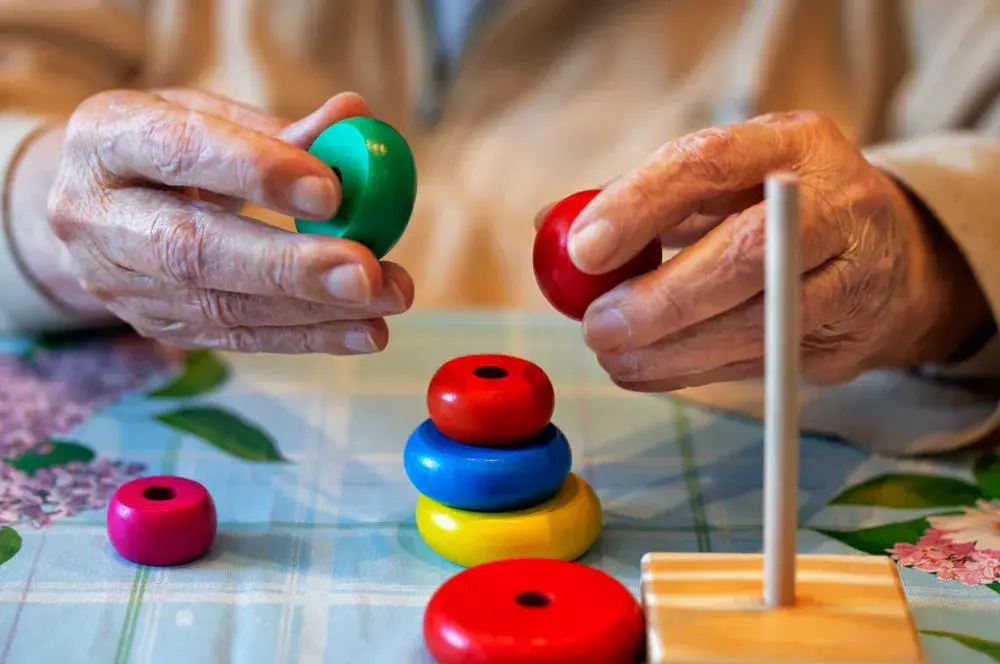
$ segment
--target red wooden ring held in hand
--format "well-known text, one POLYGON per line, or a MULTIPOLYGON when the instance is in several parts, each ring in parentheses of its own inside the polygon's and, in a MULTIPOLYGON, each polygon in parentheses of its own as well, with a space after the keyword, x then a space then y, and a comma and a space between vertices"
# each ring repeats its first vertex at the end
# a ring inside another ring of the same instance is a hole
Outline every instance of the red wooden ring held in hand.
POLYGON ((640 605, 626 587, 611 576, 582 564, 555 560, 515 559, 478 565, 459 573, 444 583, 433 595, 425 612, 423 629, 427 648, 439 664, 478 662, 485 664, 532 663, 559 664, 633 664, 641 651, 644 640, 644 618, 640 605))
POLYGON ((554 387, 545 372, 537 365, 524 359, 498 354, 483 354, 455 358, 442 365, 430 380, 427 396, 427 404, 431 420, 440 432, 453 440, 470 445, 495 446, 513 445, 536 437, 550 423, 555 407, 554 387))
POLYGON ((203 556, 212 548, 217 530, 217 517, 214 503, 205 486, 192 480, 174 476, 154 476, 135 479, 119 487, 108 504, 107 531, 112 545, 122 557, 137 564, 153 566, 168 566, 189 563, 203 556))
POLYGON ((637 255, 623 265, 607 273, 594 275, 582 272, 573 264, 568 251, 568 237, 570 228, 583 209, 599 194, 601 190, 587 190, 573 194, 553 206, 545 216, 535 237, 533 252, 533 268, 538 286, 549 303, 566 316, 575 320, 581 320, 590 304, 599 297, 625 281, 656 269, 662 262, 662 249, 658 240, 652 241, 637 255))

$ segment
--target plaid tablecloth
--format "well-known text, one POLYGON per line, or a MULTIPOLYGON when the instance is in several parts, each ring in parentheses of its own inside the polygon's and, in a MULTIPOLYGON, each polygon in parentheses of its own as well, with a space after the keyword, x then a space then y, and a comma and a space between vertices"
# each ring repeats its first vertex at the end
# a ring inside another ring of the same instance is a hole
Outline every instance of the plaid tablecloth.
MULTIPOLYGON (((555 317, 413 314, 393 322, 390 349, 382 355, 357 359, 190 354, 182 358, 165 356, 144 341, 56 339, 7 343, 0 358, 0 653, 0 664, 38 663, 323 662, 427 662, 420 636, 423 607, 433 591, 459 569, 436 556, 420 539, 413 522, 415 492, 404 476, 400 454, 409 432, 426 417, 425 389, 432 372, 451 356, 501 351, 535 360, 549 373, 557 389, 556 421, 573 446, 575 470, 595 487, 604 504, 606 525, 600 540, 583 561, 611 573, 637 593, 639 560, 646 551, 759 551, 761 546, 762 430, 758 423, 717 414, 661 396, 630 394, 613 387, 581 342, 576 326, 555 317), (135 474, 181 474, 206 484, 216 501, 221 525, 216 545, 208 558, 183 568, 141 568, 116 557, 106 538, 104 504, 116 486, 135 474)), ((931 662, 1000 662, 1000 502, 1000 461, 990 453, 964 463, 881 459, 834 440, 805 437, 801 449, 800 550, 812 552, 894 552, 931 662)))

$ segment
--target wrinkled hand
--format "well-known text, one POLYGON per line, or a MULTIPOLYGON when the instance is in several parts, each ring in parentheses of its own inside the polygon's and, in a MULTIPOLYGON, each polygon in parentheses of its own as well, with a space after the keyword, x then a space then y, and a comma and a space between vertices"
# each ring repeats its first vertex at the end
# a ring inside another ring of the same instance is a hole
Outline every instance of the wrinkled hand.
POLYGON ((67 245, 83 287, 141 334, 181 347, 205 347, 252 352, 349 354, 374 352, 385 347, 389 335, 383 316, 401 313, 412 304, 413 283, 398 265, 378 262, 367 248, 347 240, 290 233, 237 214, 245 202, 300 218, 323 220, 332 215, 340 202, 340 183, 329 168, 305 151, 320 132, 337 120, 370 113, 363 100, 352 94, 339 95, 295 125, 218 97, 185 90, 168 90, 157 93, 118 91, 96 95, 82 104, 67 124, 61 165, 48 201, 48 217, 55 234, 67 245))
POLYGON ((808 112, 767 115, 739 125, 703 130, 665 145, 643 165, 608 186, 577 219, 570 235, 570 253, 579 270, 600 274, 621 265, 659 234, 665 245, 684 248, 655 271, 623 285, 594 302, 583 320, 586 341, 617 385, 637 391, 666 391, 763 375, 764 204, 762 200, 764 178, 774 170, 793 170, 800 181, 802 269, 802 368, 806 378, 824 384, 846 381, 869 369, 943 360, 961 341, 960 320, 949 324, 949 308, 964 287, 975 288, 961 259, 918 213, 907 197, 891 179, 870 164, 829 121, 808 112))

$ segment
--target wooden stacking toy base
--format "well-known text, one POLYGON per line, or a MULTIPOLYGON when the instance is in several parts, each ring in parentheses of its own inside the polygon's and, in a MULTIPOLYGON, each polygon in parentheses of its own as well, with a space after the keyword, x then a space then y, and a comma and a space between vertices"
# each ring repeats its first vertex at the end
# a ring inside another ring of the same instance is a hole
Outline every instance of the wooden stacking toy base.
POLYGON ((649 553, 642 558, 642 601, 646 616, 648 664, 922 664, 925 660, 893 560, 882 556, 800 554, 796 558, 796 604, 771 610, 763 604, 764 556, 752 554, 649 553))

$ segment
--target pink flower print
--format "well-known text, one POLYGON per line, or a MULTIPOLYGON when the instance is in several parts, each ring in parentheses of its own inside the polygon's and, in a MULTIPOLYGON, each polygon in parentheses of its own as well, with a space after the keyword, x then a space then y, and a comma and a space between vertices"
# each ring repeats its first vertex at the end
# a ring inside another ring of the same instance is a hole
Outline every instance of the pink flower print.
POLYGON ((914 567, 923 564, 931 559, 932 548, 904 542, 902 542, 887 550, 891 555, 894 560, 898 561, 900 565, 907 567, 914 567))
POLYGON ((143 340, 124 339, 110 343, 89 344, 55 351, 39 350, 27 359, 15 356, 0 356, 0 449, 0 459, 16 458, 30 449, 44 453, 47 440, 67 432, 98 409, 118 400, 126 391, 142 389, 152 381, 178 369, 182 356, 176 352, 143 340))
POLYGON ((986 555, 982 552, 976 552, 969 556, 964 565, 956 573, 956 578, 961 582, 967 585, 991 584, 997 580, 1000 573, 1000 558, 996 558, 991 555, 986 555))
POLYGON ((45 527, 55 520, 76 515, 85 510, 102 509, 118 486, 140 473, 144 469, 136 464, 123 464, 102 458, 87 464, 76 462, 62 466, 38 470, 33 476, 29 476, 8 465, 0 464, 0 525, 11 525, 26 521, 37 528, 45 527))
POLYGON ((990 584, 1000 579, 1000 551, 985 549, 977 549, 973 542, 953 542, 949 538, 952 532, 933 527, 926 530, 924 534, 915 544, 905 543, 898 543, 887 551, 900 565, 935 575, 941 581, 957 581, 966 585, 981 585, 990 584))
POLYGON ((0 525, 27 523, 41 529, 57 519, 73 516, 83 511, 103 508, 117 487, 144 471, 144 466, 97 459, 89 463, 74 462, 60 467, 43 468, 28 476, 2 460, 16 459, 30 450, 42 454, 49 451, 52 439, 68 432, 99 409, 119 399, 125 392, 143 389, 153 382, 176 372, 184 358, 184 353, 138 338, 127 337, 54 350, 38 349, 27 358, 9 355, 0 356, 0 460, 0 525))

